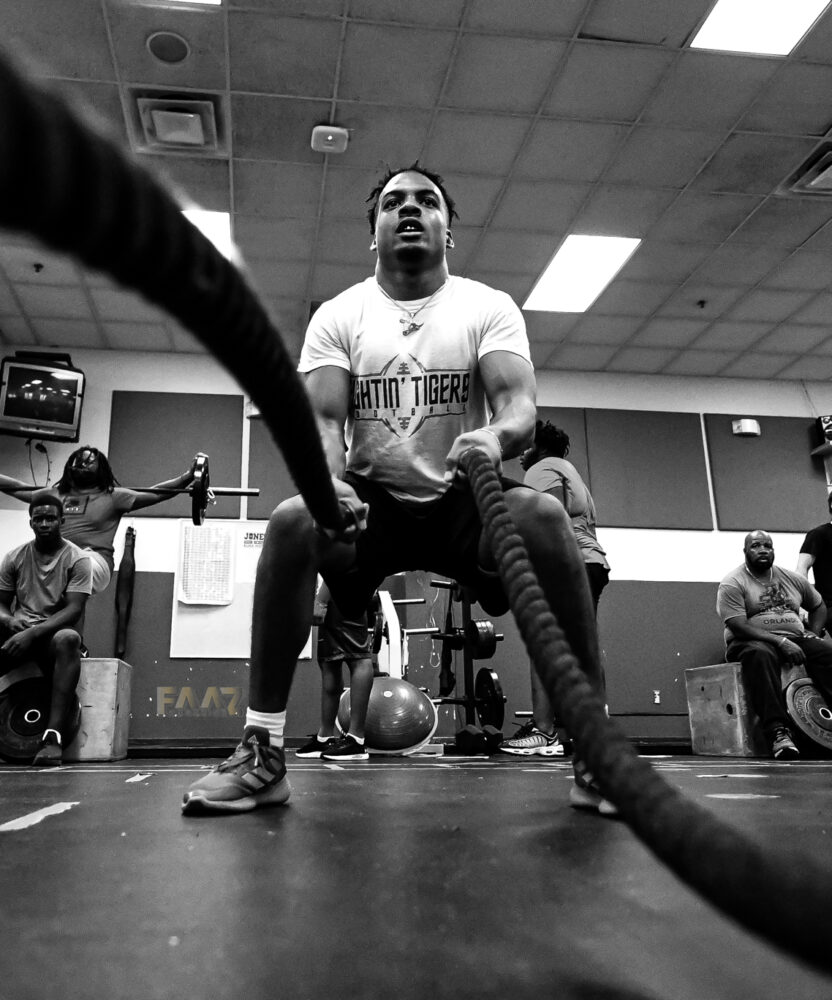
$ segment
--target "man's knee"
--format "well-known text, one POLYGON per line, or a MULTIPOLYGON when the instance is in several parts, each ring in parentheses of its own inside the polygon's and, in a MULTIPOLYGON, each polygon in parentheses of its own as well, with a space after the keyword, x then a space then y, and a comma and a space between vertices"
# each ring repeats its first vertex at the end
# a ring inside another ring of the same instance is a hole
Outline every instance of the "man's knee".
POLYGON ((745 648, 739 653, 738 658, 743 665, 754 667, 773 668, 779 670, 781 661, 777 652, 770 644, 760 640, 752 640, 746 644, 745 648))
POLYGON ((51 643, 51 652, 57 657, 67 658, 80 656, 81 642, 81 637, 79 633, 73 629, 66 628, 58 631, 53 637, 51 643))
POLYGON ((530 489, 518 489, 509 490, 504 496, 510 513, 517 527, 523 534, 543 539, 560 536, 567 537, 574 537, 571 521, 562 504, 553 496, 530 489))

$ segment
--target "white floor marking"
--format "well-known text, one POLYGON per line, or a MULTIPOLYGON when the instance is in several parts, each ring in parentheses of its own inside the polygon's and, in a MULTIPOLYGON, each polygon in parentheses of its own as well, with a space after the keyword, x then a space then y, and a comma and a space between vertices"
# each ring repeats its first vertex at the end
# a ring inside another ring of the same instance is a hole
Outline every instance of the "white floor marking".
POLYGON ((752 779, 766 779, 770 776, 766 774, 734 773, 727 773, 723 774, 700 774, 696 777, 703 778, 729 778, 752 779))
POLYGON ((710 798, 740 800, 761 799, 774 799, 782 796, 769 794, 743 793, 713 793, 706 796, 710 798))
POLYGON ((80 802, 60 802, 43 808, 0 825, 0 832, 9 832, 21 830, 30 827, 39 823, 47 817, 65 812, 69 810, 80 802))
POLYGON ((140 782, 152 776, 152 773, 138 773, 127 779, 126 779, 125 783, 133 783, 140 782))

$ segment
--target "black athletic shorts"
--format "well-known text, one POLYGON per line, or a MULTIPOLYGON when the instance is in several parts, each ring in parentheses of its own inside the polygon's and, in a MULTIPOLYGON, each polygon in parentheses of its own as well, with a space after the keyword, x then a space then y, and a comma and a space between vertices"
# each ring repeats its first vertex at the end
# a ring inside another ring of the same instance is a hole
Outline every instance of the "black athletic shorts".
POLYGON ((372 637, 368 627, 368 618, 366 614, 355 619, 342 617, 333 599, 329 601, 323 623, 318 627, 317 648, 317 662, 340 661, 351 661, 372 657, 372 637))
MULTIPOLYGON (((473 591, 473 596, 489 615, 498 616, 508 611, 508 603, 497 573, 485 573, 478 564, 478 548, 482 527, 471 490, 449 488, 439 499, 420 504, 408 503, 394 497, 379 484, 347 472, 344 478, 353 488, 362 501, 369 505, 367 528, 359 537, 356 544, 356 562, 350 570, 338 573, 330 571, 324 578, 335 602, 346 617, 359 617, 367 607, 373 594, 388 575, 409 570, 424 570, 455 581, 473 591)), ((503 492, 523 486, 515 481, 501 476, 503 492)))

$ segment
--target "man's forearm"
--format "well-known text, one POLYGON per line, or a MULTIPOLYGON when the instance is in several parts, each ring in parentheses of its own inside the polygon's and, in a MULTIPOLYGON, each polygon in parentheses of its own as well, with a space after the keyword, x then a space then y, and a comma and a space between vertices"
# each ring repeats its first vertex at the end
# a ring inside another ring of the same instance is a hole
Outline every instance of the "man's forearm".
POLYGON ((67 607, 55 613, 48 618, 29 628, 37 639, 50 638, 63 628, 71 628, 76 625, 82 616, 83 608, 67 607))
POLYGON ((343 478, 346 465, 345 443, 343 429, 336 421, 319 417, 318 422, 319 431, 327 462, 331 475, 336 478, 343 478))

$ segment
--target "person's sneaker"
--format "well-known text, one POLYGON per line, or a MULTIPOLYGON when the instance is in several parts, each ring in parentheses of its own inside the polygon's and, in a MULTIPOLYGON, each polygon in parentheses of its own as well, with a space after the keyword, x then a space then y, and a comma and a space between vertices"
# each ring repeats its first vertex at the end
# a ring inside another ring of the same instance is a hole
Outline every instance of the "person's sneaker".
POLYGON ((336 737, 331 737, 321 740, 316 734, 307 743, 302 746, 295 752, 295 756, 299 758, 320 758, 323 751, 336 742, 336 737))
POLYGON ((785 728, 780 728, 774 734, 772 745, 772 749, 773 757, 777 760, 785 760, 798 759, 800 755, 799 751, 792 739, 789 731, 785 728))
POLYGON ((595 811, 601 815, 609 817, 615 817, 619 815, 617 807, 611 802, 604 798, 593 776, 582 762, 575 759, 573 763, 574 771, 574 782, 570 788, 569 798, 570 804, 573 808, 595 811))
POLYGON ((520 755, 564 756, 564 749, 556 733, 551 736, 545 734, 533 724, 529 727, 528 724, 518 731, 513 738, 503 741, 498 748, 502 752, 520 755))
POLYGON ((62 749, 59 733, 55 730, 51 729, 47 729, 43 735, 37 751, 33 759, 33 765, 37 767, 49 767, 60 766, 62 763, 62 749))
POLYGON ((280 805, 288 800, 291 790, 287 779, 283 749, 270 746, 268 729, 250 726, 245 728, 241 742, 230 757, 207 774, 193 783, 183 797, 182 813, 197 813, 207 811, 230 812, 244 812, 263 806, 280 805))
POLYGON ((346 735, 336 740, 321 754, 321 760, 333 760, 337 761, 350 760, 365 760, 369 758, 369 753, 365 745, 359 743, 350 735, 346 735))

